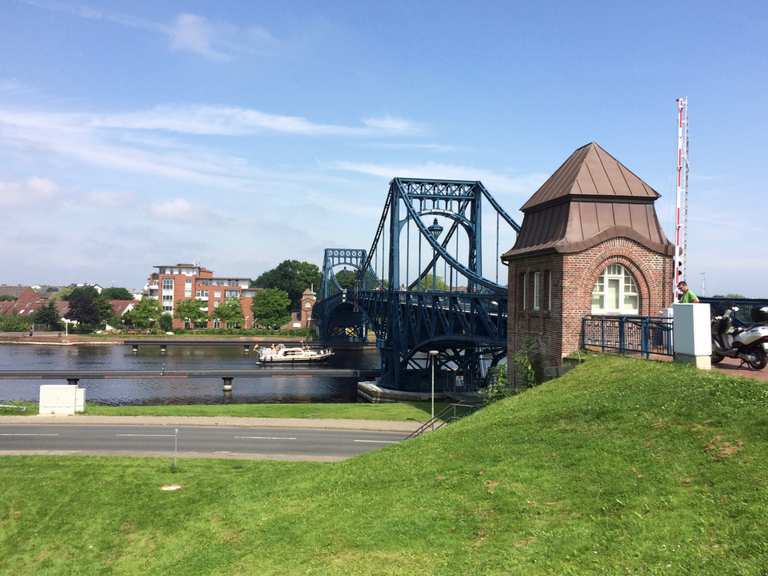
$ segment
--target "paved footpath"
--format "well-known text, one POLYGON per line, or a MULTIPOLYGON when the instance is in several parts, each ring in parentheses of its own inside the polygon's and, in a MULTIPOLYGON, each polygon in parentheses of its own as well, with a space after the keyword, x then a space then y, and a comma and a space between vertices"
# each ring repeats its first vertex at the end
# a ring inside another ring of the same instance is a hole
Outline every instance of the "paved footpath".
POLYGON ((342 460, 364 452, 400 442, 412 431, 419 427, 420 423, 370 420, 250 418, 240 417, 75 416, 63 417, 20 416, 0 416, 0 455, 42 454, 51 455, 107 455, 171 457, 177 442, 179 457, 328 461, 342 460))
POLYGON ((733 358, 726 358, 718 364, 713 365, 714 368, 728 375, 741 376, 748 377, 764 381, 768 381, 768 368, 759 371, 753 370, 748 367, 742 365, 741 361, 733 358))

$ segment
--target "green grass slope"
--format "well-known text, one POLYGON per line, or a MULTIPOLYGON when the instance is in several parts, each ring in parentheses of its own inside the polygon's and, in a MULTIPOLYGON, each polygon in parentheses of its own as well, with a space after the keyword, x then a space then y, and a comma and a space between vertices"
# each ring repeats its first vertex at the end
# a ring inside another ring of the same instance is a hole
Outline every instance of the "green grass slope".
POLYGON ((159 460, 86 458, 8 457, 0 459, 0 574, 526 574, 764 574, 768 563, 768 390, 761 382, 699 372, 675 365, 598 356, 561 378, 493 406, 433 434, 335 464, 218 461, 184 461, 175 475, 159 460), (179 492, 161 492, 158 487, 169 481, 183 485, 179 492))

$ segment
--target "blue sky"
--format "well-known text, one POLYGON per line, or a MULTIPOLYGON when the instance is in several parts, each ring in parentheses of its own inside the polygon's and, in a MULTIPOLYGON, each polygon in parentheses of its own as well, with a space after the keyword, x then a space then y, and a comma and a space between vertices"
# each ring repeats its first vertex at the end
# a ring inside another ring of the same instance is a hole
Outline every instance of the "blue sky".
POLYGON ((87 281, 141 287, 153 264, 197 260, 222 274, 256 276, 286 257, 321 261, 323 247, 368 247, 382 209, 388 179, 395 175, 481 179, 507 210, 513 213, 576 147, 596 140, 663 195, 656 208, 671 236, 675 143, 675 97, 688 96, 692 131, 689 281, 697 289, 705 272, 708 292, 737 292, 768 298, 768 266, 764 255, 768 204, 765 181, 768 90, 768 6, 760 2, 623 3, 401 2, 93 2, 0 0, 0 283, 60 283, 87 281))

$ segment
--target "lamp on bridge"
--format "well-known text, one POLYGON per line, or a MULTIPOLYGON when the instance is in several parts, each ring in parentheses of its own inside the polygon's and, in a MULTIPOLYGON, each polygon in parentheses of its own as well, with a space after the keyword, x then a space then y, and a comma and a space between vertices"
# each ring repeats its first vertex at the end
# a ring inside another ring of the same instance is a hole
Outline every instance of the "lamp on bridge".
MULTIPOLYGON (((438 222, 437 218, 434 218, 433 224, 428 227, 428 230, 434 239, 437 240, 440 236, 443 230, 443 228, 438 222)), ((436 290, 436 264, 437 266, 435 255, 436 257, 436 252, 433 248, 433 267, 432 290, 436 290)))

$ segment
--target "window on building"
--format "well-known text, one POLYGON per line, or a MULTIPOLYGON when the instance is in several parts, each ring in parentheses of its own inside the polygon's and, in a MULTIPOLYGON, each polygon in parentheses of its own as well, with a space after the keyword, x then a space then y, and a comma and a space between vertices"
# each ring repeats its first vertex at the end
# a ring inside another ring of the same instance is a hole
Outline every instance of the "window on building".
POLYGON ((552 307, 552 272, 547 270, 546 277, 546 284, 547 288, 546 297, 546 310, 551 311, 552 307))
POLYGON ((173 300, 173 295, 171 294, 164 294, 162 298, 164 302, 172 302, 173 300))
POLYGON ((520 274, 520 295, 521 301, 520 305, 522 310, 527 310, 528 292, 528 286, 527 288, 528 280, 528 274, 529 273, 525 272, 520 274))
POLYGON ((167 312, 173 312, 173 306, 172 304, 170 305, 165 305, 163 306, 163 310, 167 312))
POLYGON ((219 299, 221 298, 221 291, 215 291, 214 294, 214 298, 219 299))
POLYGON ((239 296, 239 291, 235 290, 228 290, 226 291, 225 292, 225 298, 238 298, 239 296))
POLYGON ((541 307, 541 272, 537 271, 533 273, 533 302, 532 309, 535 311, 539 311, 541 307))
POLYGON ((619 264, 610 264, 598 278, 593 288, 592 295, 592 314, 613 314, 634 315, 639 314, 639 294, 635 280, 630 272, 623 266, 619 264))
POLYGON ((165 290, 173 290, 173 279, 169 278, 164 278, 162 284, 162 289, 165 290))

